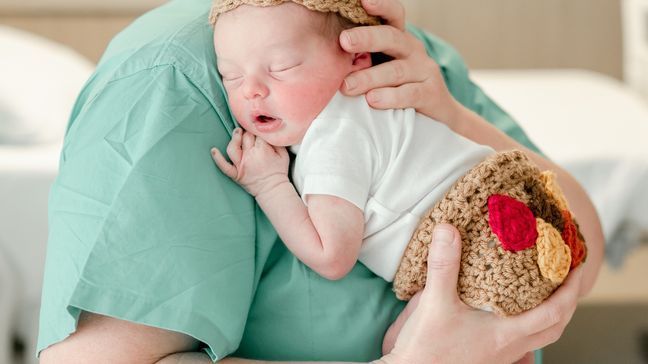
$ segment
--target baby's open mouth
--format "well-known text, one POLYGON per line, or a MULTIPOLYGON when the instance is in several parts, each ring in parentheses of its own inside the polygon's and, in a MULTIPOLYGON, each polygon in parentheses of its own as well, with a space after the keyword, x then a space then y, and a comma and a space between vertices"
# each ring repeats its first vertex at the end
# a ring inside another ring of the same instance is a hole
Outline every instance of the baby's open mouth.
POLYGON ((264 115, 259 115, 256 117, 256 121, 261 123, 270 122, 276 120, 275 118, 270 116, 264 115))
POLYGON ((255 129, 260 132, 267 133, 273 132, 279 130, 283 124, 281 119, 265 114, 257 114, 252 116, 253 118, 253 124, 255 125, 255 129))

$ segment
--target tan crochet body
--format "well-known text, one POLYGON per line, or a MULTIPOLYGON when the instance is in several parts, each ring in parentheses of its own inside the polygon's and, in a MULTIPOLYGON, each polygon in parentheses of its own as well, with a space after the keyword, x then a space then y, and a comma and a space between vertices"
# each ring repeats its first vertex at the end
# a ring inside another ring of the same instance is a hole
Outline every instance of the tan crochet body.
POLYGON ((376 25, 380 24, 379 18, 370 15, 366 13, 359 0, 215 0, 212 7, 209 18, 211 25, 216 22, 218 15, 234 9, 241 5, 248 5, 264 7, 265 6, 275 6, 290 1, 302 5, 311 10, 321 12, 335 12, 348 19, 356 24, 369 25, 376 25))
POLYGON ((431 241, 433 226, 438 223, 448 223, 457 227, 462 237, 462 256, 458 286, 459 297, 468 305, 476 308, 492 310, 502 316, 516 314, 534 307, 547 298, 560 285, 542 276, 537 263, 538 253, 536 246, 517 252, 505 251, 489 225, 487 199, 494 194, 505 194, 527 204, 535 215, 558 229, 563 224, 558 201, 548 193, 538 168, 534 166, 521 151, 497 153, 473 168, 452 187, 445 197, 426 213, 412 237, 402 259, 394 280, 394 291, 399 299, 408 299, 425 286, 427 266, 428 245, 431 241))

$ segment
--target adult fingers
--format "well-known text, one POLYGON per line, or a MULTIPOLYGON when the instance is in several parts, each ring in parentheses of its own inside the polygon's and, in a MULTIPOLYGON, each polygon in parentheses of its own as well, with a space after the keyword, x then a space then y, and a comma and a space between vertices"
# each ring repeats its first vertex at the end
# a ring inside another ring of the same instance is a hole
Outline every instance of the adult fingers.
POLYGON ((423 88, 420 84, 413 83, 409 83, 396 87, 386 87, 374 89, 367 92, 366 99, 370 106, 379 109, 388 109, 411 108, 419 109, 425 105, 426 99, 423 88))
POLYGON ((351 53, 374 52, 381 52, 389 55, 395 58, 405 58, 415 51, 425 50, 423 44, 418 41, 414 37, 391 26, 385 25, 377 25, 379 26, 361 27, 357 27, 345 30, 340 35, 339 41, 342 48, 347 52, 351 53))
POLYGON ((399 0, 362 0, 361 2, 364 9, 371 15, 378 16, 387 22, 385 23, 401 30, 405 30, 405 9, 399 0))
POLYGON ((435 226, 431 243, 429 245, 429 252, 427 266, 427 279, 423 294, 426 298, 426 305, 430 305, 440 307, 446 307, 449 305, 454 305, 458 299, 457 294, 457 284, 460 264, 461 250, 461 242, 460 235, 454 226, 447 224, 440 224, 435 226))
POLYGON ((236 128, 233 133, 232 138, 226 149, 228 156, 234 165, 239 165, 241 161, 242 157, 242 129, 236 128))
POLYGON ((422 82, 425 78, 425 70, 420 67, 420 62, 409 62, 405 60, 394 60, 355 72, 346 77, 342 91, 349 95, 358 95, 363 94, 370 90, 382 87, 388 87, 397 86, 413 82, 422 82))
POLYGON ((518 342, 521 347, 526 350, 531 351, 537 350, 556 342, 561 336, 565 326, 561 324, 557 324, 543 331, 527 337, 521 338, 518 342))
POLYGON ((524 356, 517 360, 514 364, 533 364, 535 363, 535 359, 534 354, 533 352, 529 351, 524 356))
POLYGON ((504 329, 510 337, 519 337, 532 336, 543 332, 558 325, 560 334, 571 318, 577 306, 578 295, 582 273, 582 266, 571 272, 562 286, 557 290, 544 302, 538 306, 521 314, 504 321, 507 326, 504 329))
POLYGON ((227 176, 232 179, 236 179, 237 175, 237 168, 233 165, 228 162, 217 148, 212 148, 211 151, 212 158, 219 169, 227 176))

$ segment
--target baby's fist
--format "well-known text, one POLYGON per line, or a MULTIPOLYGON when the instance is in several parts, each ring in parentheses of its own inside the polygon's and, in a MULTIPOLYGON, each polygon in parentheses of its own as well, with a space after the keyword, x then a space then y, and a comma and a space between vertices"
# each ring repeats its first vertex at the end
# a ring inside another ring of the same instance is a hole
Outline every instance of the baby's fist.
POLYGON ((278 185, 288 181, 287 172, 288 174, 289 158, 288 153, 284 147, 278 147, 270 145, 262 139, 248 132, 236 129, 226 151, 232 163, 227 162, 218 149, 212 148, 212 156, 216 164, 222 172, 242 186, 251 194, 255 196, 270 191, 278 185))

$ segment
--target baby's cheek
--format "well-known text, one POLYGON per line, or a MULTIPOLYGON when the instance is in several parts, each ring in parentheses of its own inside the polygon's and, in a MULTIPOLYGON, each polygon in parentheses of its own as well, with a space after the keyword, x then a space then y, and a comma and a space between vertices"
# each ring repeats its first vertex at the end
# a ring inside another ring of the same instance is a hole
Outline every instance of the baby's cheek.
POLYGON ((245 109, 241 102, 234 98, 230 98, 229 103, 230 109, 236 120, 243 128, 248 129, 247 114, 246 116, 245 109))
POLYGON ((296 120, 304 120, 311 121, 321 112, 328 102, 333 96, 338 88, 326 87, 328 85, 317 84, 317 82, 310 82, 305 84, 292 88, 285 93, 285 98, 287 102, 292 104, 293 116, 296 120))

